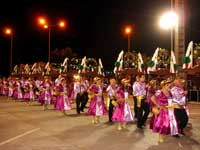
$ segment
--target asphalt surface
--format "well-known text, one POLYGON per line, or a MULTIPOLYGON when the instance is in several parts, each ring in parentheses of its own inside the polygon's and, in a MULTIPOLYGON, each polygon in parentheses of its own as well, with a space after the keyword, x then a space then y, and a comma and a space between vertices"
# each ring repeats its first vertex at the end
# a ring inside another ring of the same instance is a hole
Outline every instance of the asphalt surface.
POLYGON ((189 103, 190 113, 190 117, 188 125, 185 131, 186 135, 179 138, 175 138, 167 135, 164 143, 158 143, 158 135, 154 133, 149 129, 149 125, 147 124, 146 128, 142 130, 137 129, 135 122, 128 124, 126 129, 119 131, 117 129, 117 124, 110 125, 106 123, 107 121, 107 116, 102 117, 99 124, 92 124, 92 118, 84 113, 77 115, 75 109, 73 109, 67 112, 67 116, 58 111, 54 110, 52 106, 48 110, 44 111, 42 107, 36 101, 30 106, 25 102, 14 102, 13 100, 9 100, 5 97, 0 97, 0 150, 200 150, 200 104, 196 103, 189 103))

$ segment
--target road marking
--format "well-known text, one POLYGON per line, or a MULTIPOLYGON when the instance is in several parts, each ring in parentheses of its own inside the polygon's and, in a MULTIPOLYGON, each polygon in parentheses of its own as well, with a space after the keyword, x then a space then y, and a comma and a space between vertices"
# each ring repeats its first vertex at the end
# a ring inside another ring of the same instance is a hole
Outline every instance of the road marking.
POLYGON ((40 129, 41 128, 36 128, 31 130, 26 132, 14 137, 0 143, 0 147, 1 146, 8 143, 18 139, 22 137, 32 133, 40 129))

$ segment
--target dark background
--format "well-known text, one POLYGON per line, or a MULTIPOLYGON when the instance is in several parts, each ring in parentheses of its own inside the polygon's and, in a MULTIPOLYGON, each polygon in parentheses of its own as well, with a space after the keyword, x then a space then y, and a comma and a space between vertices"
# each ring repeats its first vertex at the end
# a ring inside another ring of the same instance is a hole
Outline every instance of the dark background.
MULTIPOLYGON (((122 50, 127 50, 127 38, 124 33, 124 29, 126 25, 132 25, 134 31, 131 37, 131 50, 141 51, 141 52, 151 56, 156 48, 157 46, 168 49, 170 48, 170 32, 160 29, 158 25, 159 16, 164 12, 170 8, 170 0, 119 0, 47 0, 34 1, 30 0, 25 2, 20 0, 16 1, 7 0, 0 2, 0 52, 0 75, 7 75, 9 70, 9 62, 10 40, 9 36, 4 35, 3 30, 4 26, 10 26, 14 28, 13 59, 13 64, 26 63, 32 63, 38 61, 47 61, 48 51, 48 32, 40 28, 37 24, 37 16, 46 16, 51 22, 51 24, 55 24, 58 19, 62 18, 68 20, 68 27, 64 30, 54 28, 51 34, 51 50, 64 48, 68 46, 72 48, 73 52, 77 53, 80 57, 84 56, 102 58, 104 68, 112 69, 119 52, 122 50)), ((199 20, 200 16, 200 12, 199 8, 200 4, 200 0, 186 0, 186 47, 188 42, 192 40, 199 43, 200 28, 200 24, 199 20)))

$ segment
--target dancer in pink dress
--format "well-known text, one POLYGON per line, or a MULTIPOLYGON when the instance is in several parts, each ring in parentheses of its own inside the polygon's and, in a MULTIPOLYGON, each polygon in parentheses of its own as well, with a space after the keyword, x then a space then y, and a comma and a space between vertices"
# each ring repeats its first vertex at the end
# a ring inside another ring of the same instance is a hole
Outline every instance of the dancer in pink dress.
POLYGON ((99 120, 100 116, 105 115, 107 114, 107 110, 104 102, 103 94, 103 90, 102 81, 99 77, 95 77, 94 80, 94 84, 92 85, 91 86, 88 91, 89 94, 92 95, 91 101, 89 106, 88 113, 88 114, 93 116, 92 123, 99 123, 99 120))
POLYGON ((52 90, 53 88, 51 83, 49 77, 45 77, 45 81, 44 82, 41 86, 40 92, 41 92, 39 97, 39 101, 42 105, 43 103, 43 110, 44 110, 48 109, 48 105, 50 105, 53 98, 52 93, 53 95, 52 90))
POLYGON ((13 94, 14 99, 17 100, 18 98, 18 100, 23 98, 23 93, 22 93, 20 80, 21 79, 17 78, 16 78, 15 83, 14 87, 15 86, 13 94))
POLYGON ((6 78, 4 77, 2 81, 2 94, 3 96, 7 96, 8 94, 8 82, 6 78))
POLYGON ((55 84, 55 86, 59 86, 61 83, 62 78, 63 80, 62 75, 59 75, 57 79, 56 77, 55 84))
POLYGON ((128 102, 128 92, 126 86, 127 88, 127 84, 129 84, 129 80, 123 79, 122 85, 123 83, 123 88, 122 88, 118 90, 117 90, 116 94, 117 100, 115 104, 114 103, 115 107, 114 112, 112 118, 112 119, 114 122, 118 122, 119 123, 118 126, 118 130, 122 130, 123 127, 125 130, 127 122, 129 122, 133 121, 133 117, 130 106, 128 102))
POLYGON ((66 115, 66 110, 71 110, 71 105, 68 97, 68 93, 69 95, 66 81, 67 80, 63 78, 62 77, 61 82, 60 84, 56 86, 56 93, 58 93, 58 94, 55 105, 55 109, 60 110, 62 112, 63 112, 64 115, 66 115))
POLYGON ((12 78, 9 78, 8 81, 8 99, 12 98, 13 94, 14 86, 13 87, 14 82, 12 78))
POLYGON ((165 80, 164 79, 161 83, 161 90, 156 91, 154 99, 153 97, 151 98, 153 103, 154 103, 157 108, 159 108, 159 113, 155 115, 153 123, 153 132, 157 133, 159 134, 159 138, 158 142, 161 143, 165 142, 164 141, 164 136, 170 134, 170 118, 168 110, 169 106, 168 100, 172 98, 171 95, 170 91, 169 93, 169 89, 171 85, 171 84, 165 80))
MULTIPOLYGON (((147 101, 149 105, 150 110, 152 113, 152 109, 157 105, 153 104, 156 103, 152 101, 152 98, 156 97, 154 96, 157 90, 157 83, 156 85, 157 81, 158 80, 152 80, 148 83, 147 88, 147 101)), ((151 116, 150 125, 150 129, 153 129, 153 125, 155 116, 154 112, 152 118, 151 116)))
POLYGON ((25 82, 24 89, 24 93, 25 91, 24 95, 24 99, 29 102, 29 105, 31 105, 31 102, 34 101, 35 97, 34 88, 34 84, 32 79, 30 77, 26 83, 25 82))

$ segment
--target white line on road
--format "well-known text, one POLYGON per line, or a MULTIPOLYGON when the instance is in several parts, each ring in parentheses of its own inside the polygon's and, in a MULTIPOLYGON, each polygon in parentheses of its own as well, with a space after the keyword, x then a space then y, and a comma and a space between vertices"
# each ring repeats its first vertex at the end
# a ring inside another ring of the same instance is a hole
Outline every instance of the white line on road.
POLYGON ((0 143, 0 147, 1 146, 8 143, 18 139, 22 137, 32 133, 40 129, 41 128, 36 128, 31 130, 30 130, 26 132, 14 137, 0 143))

